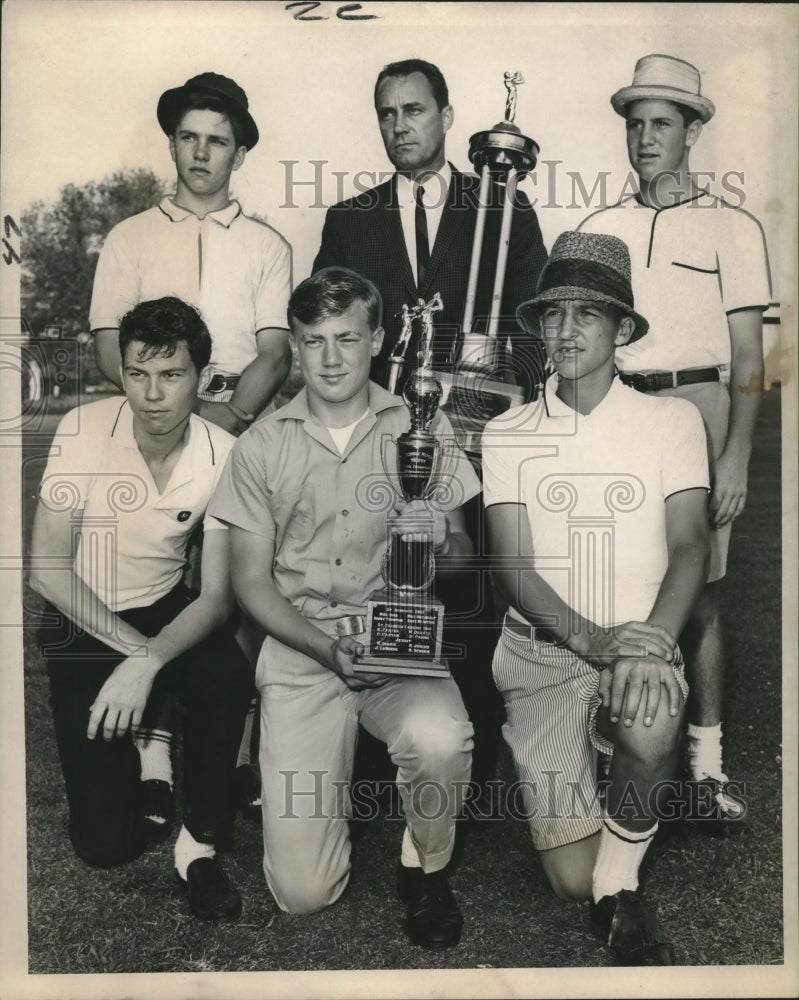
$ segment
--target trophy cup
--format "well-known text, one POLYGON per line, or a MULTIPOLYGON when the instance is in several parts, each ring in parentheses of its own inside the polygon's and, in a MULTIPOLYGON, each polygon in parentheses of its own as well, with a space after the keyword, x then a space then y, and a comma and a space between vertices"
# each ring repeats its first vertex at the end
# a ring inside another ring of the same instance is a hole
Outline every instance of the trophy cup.
MULTIPOLYGON (((449 676, 448 666, 441 656, 444 607, 432 594, 435 571, 431 520, 423 515, 417 521, 392 519, 387 522, 389 538, 382 566, 385 588, 372 594, 367 603, 365 653, 354 658, 356 671, 427 676, 449 676)), ((443 307, 439 293, 429 302, 420 301, 413 309, 404 308, 406 342, 395 349, 395 357, 403 361, 413 319, 420 318, 423 328, 418 355, 419 364, 406 381, 403 397, 410 414, 411 428, 396 439, 384 438, 382 446, 382 463, 390 484, 400 499, 434 502, 439 491, 447 488, 455 460, 454 442, 444 446, 429 429, 441 400, 442 388, 432 369, 432 313, 443 307)), ((402 367, 394 365, 394 385, 402 367)))

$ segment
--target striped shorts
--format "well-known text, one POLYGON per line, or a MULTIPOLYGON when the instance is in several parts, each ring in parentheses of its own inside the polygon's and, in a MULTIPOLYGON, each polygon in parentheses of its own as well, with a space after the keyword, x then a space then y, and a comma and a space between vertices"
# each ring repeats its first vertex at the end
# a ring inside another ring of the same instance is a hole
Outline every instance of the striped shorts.
MULTIPOLYGON (((596 732, 596 714, 601 704, 598 692, 599 670, 566 648, 518 635, 504 626, 493 659, 494 680, 505 702, 507 717, 502 733, 512 752, 519 781, 513 792, 513 808, 522 803, 536 850, 546 850, 576 842, 599 831, 602 824, 596 777, 596 750, 612 755, 614 745, 596 732)), ((680 656, 673 670, 685 698, 689 692, 683 676, 683 664, 680 656)))

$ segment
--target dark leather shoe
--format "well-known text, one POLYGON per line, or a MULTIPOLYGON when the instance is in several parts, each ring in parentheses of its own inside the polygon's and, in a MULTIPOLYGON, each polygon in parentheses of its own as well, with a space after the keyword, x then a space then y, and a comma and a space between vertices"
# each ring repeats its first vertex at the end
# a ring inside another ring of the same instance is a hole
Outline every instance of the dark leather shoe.
POLYGON ((684 801, 683 819, 687 828, 703 835, 723 839, 743 832, 746 828, 745 818, 746 812, 746 804, 742 797, 743 787, 739 782, 723 782, 713 778, 707 777, 699 779, 688 778, 683 782, 684 801))
POLYGON ((398 869, 397 889, 400 899, 407 904, 406 930, 413 943, 429 949, 441 949, 453 946, 460 940, 463 919, 443 871, 426 874, 419 868, 410 868, 400 865, 398 869))
POLYGON ((249 764, 245 764, 236 768, 234 775, 234 791, 236 808, 240 810, 243 817, 254 822, 261 822, 262 818, 261 803, 261 785, 260 778, 249 764))
POLYGON ((141 799, 143 816, 148 838, 152 841, 161 841, 167 838, 171 831, 174 809, 174 800, 172 788, 167 781, 156 779, 150 779, 141 782, 141 799))
POLYGON ((590 904, 590 917, 606 939, 606 943, 619 964, 630 966, 658 966, 675 964, 674 949, 659 926, 654 913, 639 891, 622 890, 611 896, 604 896, 598 902, 590 904))
POLYGON ((215 859, 202 857, 194 860, 187 866, 187 880, 179 879, 187 892, 189 905, 193 914, 202 920, 235 920, 241 915, 242 901, 239 892, 221 869, 215 859))

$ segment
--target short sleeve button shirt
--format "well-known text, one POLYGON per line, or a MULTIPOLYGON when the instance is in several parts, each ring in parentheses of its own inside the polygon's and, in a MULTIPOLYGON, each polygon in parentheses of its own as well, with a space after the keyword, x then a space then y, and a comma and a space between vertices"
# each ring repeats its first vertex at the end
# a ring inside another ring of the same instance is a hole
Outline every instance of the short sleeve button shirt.
POLYGON ((608 393, 593 411, 585 416, 568 407, 556 396, 557 376, 550 378, 539 400, 496 417, 485 428, 482 447, 485 506, 506 503, 524 505, 532 536, 535 568, 569 607, 600 626, 647 619, 668 565, 664 501, 672 494, 694 488, 708 489, 707 448, 703 423, 697 409, 684 399, 648 397, 614 380, 608 393))
MULTIPOLYGON (((380 569, 387 542, 386 518, 393 513, 395 499, 383 468, 381 453, 385 442, 410 428, 408 412, 402 400, 370 382, 369 411, 355 428, 343 453, 338 451, 327 429, 310 414, 304 389, 288 404, 246 430, 234 447, 208 510, 213 516, 275 542, 273 577, 279 592, 309 619, 326 620, 363 612, 370 593, 384 585, 380 569)), ((451 426, 444 414, 438 413, 431 428, 440 440, 449 442, 455 455, 451 494, 441 505, 446 509, 455 509, 480 491, 479 481, 464 453, 457 447, 451 426)))
POLYGON ((126 400, 118 396, 81 406, 65 415, 56 432, 40 489, 40 502, 50 510, 82 512, 74 570, 113 611, 149 606, 178 584, 186 564, 185 554, 190 535, 202 521, 205 530, 225 529, 226 525, 205 516, 207 504, 235 438, 222 429, 192 414, 183 448, 165 489, 160 494, 134 439, 132 411, 126 400))
POLYGON ((730 365, 731 351, 727 314, 746 308, 767 309, 770 301, 770 279, 765 240, 761 226, 753 216, 705 192, 676 205, 658 209, 646 206, 635 195, 588 217, 579 227, 583 231, 616 235, 629 246, 632 268, 632 283, 637 311, 648 319, 650 327, 647 336, 616 351, 617 364, 622 371, 664 371, 730 365))
POLYGON ((201 219, 166 197, 159 205, 117 224, 108 235, 98 261, 90 312, 91 330, 118 327, 121 316, 140 301, 174 295, 199 308, 213 338, 211 363, 217 371, 239 375, 257 355, 256 331, 266 328, 285 328, 287 304, 291 289, 291 248, 273 228, 245 215, 237 201, 201 219))

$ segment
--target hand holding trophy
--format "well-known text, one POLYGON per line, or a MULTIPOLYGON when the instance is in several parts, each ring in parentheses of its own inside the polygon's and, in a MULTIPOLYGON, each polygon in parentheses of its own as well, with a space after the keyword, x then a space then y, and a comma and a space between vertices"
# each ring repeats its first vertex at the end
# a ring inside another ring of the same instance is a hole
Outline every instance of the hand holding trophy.
POLYGON ((441 295, 437 294, 429 303, 421 302, 407 313, 409 322, 418 317, 423 325, 418 358, 419 366, 407 380, 403 396, 410 415, 410 428, 395 440, 388 437, 383 440, 382 462, 387 478, 404 507, 399 517, 389 519, 387 525, 389 538, 382 568, 385 588, 373 594, 368 602, 364 654, 355 658, 355 671, 433 676, 449 676, 449 671, 441 656, 444 607, 432 594, 435 571, 435 537, 447 523, 442 514, 436 512, 436 498, 439 491, 446 491, 456 462, 457 446, 454 441, 448 446, 439 441, 430 429, 441 399, 442 387, 432 370, 432 313, 441 308, 441 295))

